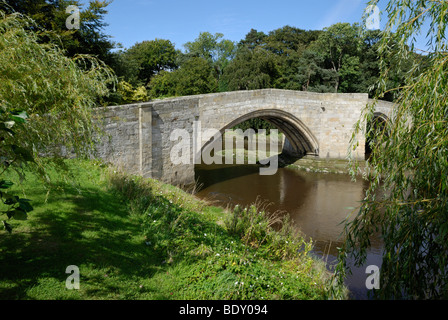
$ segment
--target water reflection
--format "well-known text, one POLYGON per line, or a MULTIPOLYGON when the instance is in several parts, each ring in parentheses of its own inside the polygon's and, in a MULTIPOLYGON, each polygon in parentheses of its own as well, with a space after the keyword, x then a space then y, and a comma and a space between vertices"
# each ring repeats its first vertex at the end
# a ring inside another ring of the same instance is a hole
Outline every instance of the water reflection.
MULTIPOLYGON (((343 229, 343 223, 353 212, 363 198, 367 186, 366 182, 361 180, 354 182, 346 175, 314 173, 305 172, 292 169, 280 168, 275 175, 267 176, 260 175, 258 166, 240 165, 196 166, 196 178, 203 187, 197 194, 198 197, 216 201, 217 204, 225 207, 238 204, 245 206, 254 203, 258 197, 271 203, 269 210, 283 210, 289 213, 295 224, 305 235, 312 238, 315 244, 314 254, 325 258, 330 266, 335 263, 337 256, 337 247, 341 245, 341 233, 343 229)), ((359 299, 367 298, 365 283, 367 276, 365 272, 366 267, 371 264, 381 266, 381 242, 379 238, 371 239, 372 248, 368 254, 367 266, 353 269, 353 275, 348 278, 348 284, 354 298, 359 299)))

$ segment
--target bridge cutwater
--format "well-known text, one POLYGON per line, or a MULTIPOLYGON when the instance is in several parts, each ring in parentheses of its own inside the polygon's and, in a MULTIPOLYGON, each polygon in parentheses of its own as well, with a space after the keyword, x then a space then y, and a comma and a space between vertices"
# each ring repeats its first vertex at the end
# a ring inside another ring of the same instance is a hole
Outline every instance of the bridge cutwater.
MULTIPOLYGON (((127 172, 157 179, 168 183, 183 184, 194 182, 194 160, 187 164, 174 164, 170 157, 171 150, 177 142, 170 139, 171 133, 176 129, 183 129, 189 132, 193 141, 194 124, 200 122, 203 129, 215 129, 223 132, 246 120, 257 117, 267 120, 276 126, 286 136, 283 152, 290 155, 334 159, 342 159, 346 158, 354 126, 361 116, 361 112, 369 101, 368 94, 352 93, 319 93, 274 89, 217 93, 171 98, 127 105, 105 107, 99 111, 106 134, 101 143, 97 146, 98 156, 104 160, 124 168, 127 172)), ((389 118, 394 104, 382 101, 378 101, 375 116, 384 119, 389 118)), ((358 137, 359 147, 352 152, 356 159, 365 159, 365 137, 358 137)), ((201 149, 209 141, 200 141, 201 149)))

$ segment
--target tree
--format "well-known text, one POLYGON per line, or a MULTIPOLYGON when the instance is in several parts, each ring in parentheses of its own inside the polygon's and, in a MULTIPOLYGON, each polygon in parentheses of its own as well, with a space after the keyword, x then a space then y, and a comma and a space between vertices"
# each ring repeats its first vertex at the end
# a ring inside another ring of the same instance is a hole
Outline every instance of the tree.
POLYGON ((113 93, 116 95, 116 104, 128 104, 133 102, 144 101, 148 101, 149 99, 147 89, 143 86, 135 88, 129 83, 123 80, 118 82, 116 92, 113 93))
POLYGON ((189 59, 177 70, 173 74, 175 81, 176 95, 178 96, 202 94, 216 92, 218 84, 216 79, 213 74, 213 69, 205 59, 198 57, 194 57, 189 59))
MULTIPOLYGON (((397 92, 396 106, 393 115, 376 137, 377 143, 372 146, 372 156, 367 164, 366 176, 370 183, 364 199, 357 213, 345 228, 345 240, 340 250, 337 273, 341 282, 347 266, 347 258, 353 254, 357 265, 362 265, 366 259, 366 251, 369 247, 369 239, 374 232, 380 232, 384 242, 383 257, 380 276, 380 290, 374 291, 378 296, 384 298, 432 299, 448 297, 448 119, 448 59, 446 35, 448 3, 444 1, 417 0, 413 1, 390 1, 387 7, 388 21, 379 45, 380 61, 380 78, 375 88, 376 98, 380 98, 392 90, 397 92), (389 64, 391 54, 396 64, 407 63, 411 55, 415 54, 415 35, 422 31, 422 26, 426 21, 430 27, 427 33, 428 47, 426 65, 415 60, 412 69, 406 74, 405 85, 399 88, 387 88, 387 82, 391 76, 389 64)), ((366 107, 354 131, 351 147, 356 148, 357 136, 361 134, 372 135, 374 130, 364 132, 365 124, 372 120, 375 108, 375 102, 366 107)), ((354 161, 351 167, 354 173, 358 168, 354 161)), ((368 5, 377 5, 378 0, 372 0, 368 5)))
POLYGON ((227 66, 234 57, 236 52, 236 46, 234 42, 223 38, 223 34, 217 33, 213 35, 208 32, 202 32, 196 40, 192 42, 187 42, 184 46, 186 50, 185 58, 194 57, 198 57, 208 61, 214 71, 214 75, 219 82, 227 66))
POLYGON ((175 70, 178 66, 177 61, 177 57, 179 53, 175 48, 171 41, 163 39, 156 39, 149 41, 145 41, 137 43, 123 53, 122 54, 124 66, 123 68, 126 73, 122 74, 118 74, 118 76, 124 76, 124 79, 134 85, 148 85, 152 77, 165 70, 175 70))
POLYGON ((157 75, 152 78, 149 84, 149 93, 150 97, 155 98, 162 98, 167 97, 176 96, 176 78, 175 80, 176 73, 174 72, 162 71, 157 75))
POLYGON ((336 80, 335 85, 334 92, 338 92, 341 83, 340 72, 345 70, 346 74, 352 76, 355 70, 355 65, 359 63, 355 58, 350 58, 358 55, 361 41, 359 35, 360 33, 358 24, 351 25, 348 23, 337 23, 327 28, 319 35, 318 42, 320 49, 319 49, 324 55, 331 69, 339 75, 339 76, 336 80))
MULTIPOLYGON (((89 157, 93 151, 93 146, 101 131, 92 114, 92 109, 109 93, 108 84, 116 82, 112 70, 96 58, 85 55, 79 55, 72 58, 66 57, 60 48, 50 43, 42 43, 34 30, 38 29, 32 20, 17 13, 8 15, 0 11, 0 107, 0 183, 1 213, 6 215, 8 219, 23 219, 32 208, 27 200, 7 192, 13 183, 2 178, 5 171, 14 170, 22 178, 26 169, 35 170, 44 180, 47 178, 46 171, 51 166, 59 166, 63 157, 60 147, 65 146, 68 152, 72 152, 80 157, 89 157)), ((11 226, 6 219, 2 221, 6 230, 11 231, 11 226)))
POLYGON ((149 86, 151 97, 157 98, 173 96, 183 96, 216 92, 218 83, 213 74, 213 70, 209 63, 205 59, 198 57, 191 57, 182 64, 179 69, 171 72, 163 71, 151 79, 149 86))
POLYGON ((78 54, 89 54, 94 56, 110 65, 112 64, 111 50, 115 48, 117 44, 111 41, 109 36, 105 34, 103 30, 108 25, 104 22, 104 18, 107 13, 107 7, 112 1, 105 1, 93 0, 89 1, 87 8, 83 9, 83 6, 80 1, 58 0, 9 0, 6 5, 0 3, 0 7, 10 13, 14 12, 18 12, 28 16, 36 23, 30 28, 39 29, 38 38, 40 42, 45 43, 51 42, 61 47, 70 58, 78 54), (66 12, 68 5, 74 5, 80 8, 80 29, 68 30, 66 26, 66 19, 70 16, 66 12))
POLYGON ((338 73, 338 77, 336 77, 336 86, 338 86, 338 91, 344 93, 349 93, 356 92, 357 89, 356 84, 359 83, 360 79, 362 75, 361 70, 360 57, 355 55, 345 55, 342 59, 342 64, 340 69, 338 73))
POLYGON ((273 87, 276 80, 279 76, 279 71, 275 55, 268 51, 261 48, 258 48, 251 50, 243 46, 238 52, 236 56, 226 69, 223 78, 224 83, 229 91, 242 90, 250 90, 268 88, 273 87))
POLYGON ((380 75, 379 64, 379 54, 378 49, 382 34, 380 30, 367 30, 362 34, 361 41, 361 45, 359 59, 359 72, 357 76, 357 81, 351 83, 352 92, 369 93, 369 97, 373 98, 373 93, 371 89, 378 80, 380 75))
POLYGON ((304 54, 317 39, 321 31, 308 31, 293 27, 287 25, 281 28, 271 31, 265 39, 265 43, 264 48, 276 55, 280 74, 274 85, 277 88, 296 90, 302 90, 303 86, 297 81, 297 77, 303 66, 302 63, 304 62, 302 58, 304 54))
POLYGON ((252 50, 256 48, 257 47, 265 45, 267 36, 264 32, 260 32, 254 29, 251 29, 249 33, 245 36, 245 39, 241 40, 238 45, 239 47, 244 46, 252 50))
POLYGON ((287 83, 286 89, 300 90, 307 91, 324 93, 327 92, 333 92, 335 84, 339 76, 334 70, 325 68, 325 57, 317 51, 315 46, 310 45, 308 49, 304 51, 300 58, 297 61, 296 73, 291 75, 291 79, 287 83), (293 86, 295 83, 296 87, 293 86))
POLYGON ((305 48, 318 38, 318 35, 322 32, 318 31, 308 31, 287 25, 281 28, 271 31, 265 40, 266 44, 266 49, 271 51, 276 54, 280 56, 287 56, 295 52, 299 54, 305 50, 305 48))

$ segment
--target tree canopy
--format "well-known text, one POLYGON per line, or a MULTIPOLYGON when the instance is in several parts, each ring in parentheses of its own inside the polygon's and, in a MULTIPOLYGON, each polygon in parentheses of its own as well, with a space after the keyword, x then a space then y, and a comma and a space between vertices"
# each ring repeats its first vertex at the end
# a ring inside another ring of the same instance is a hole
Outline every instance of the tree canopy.
MULTIPOLYGON (((211 84, 207 87, 216 91, 190 90, 169 89, 168 79, 175 81, 176 76, 183 74, 174 70, 164 70, 172 74, 162 73, 156 76, 149 86, 151 98, 164 97, 184 91, 208 93, 238 90, 273 88, 319 92, 369 93, 372 98, 375 94, 372 90, 380 75, 380 69, 378 55, 378 44, 382 37, 381 31, 363 31, 358 24, 338 23, 320 31, 312 30, 303 30, 295 27, 287 26, 266 33, 253 29, 237 44, 223 38, 222 34, 201 33, 197 39, 184 45, 186 51, 178 55, 178 68, 182 69, 184 63, 193 57, 198 57, 208 62, 211 67, 218 85, 211 84)), ((408 63, 396 64, 390 54, 388 62, 392 76, 387 81, 388 88, 403 85, 406 71, 410 69, 412 61, 418 59, 417 55, 410 55, 407 59, 408 63)), ((382 98, 391 101, 395 98, 389 93, 382 98)))
POLYGON ((150 81, 152 77, 158 74, 162 71, 168 71, 175 70, 178 66, 177 60, 179 52, 175 48, 171 41, 163 39, 157 39, 149 41, 145 41, 137 43, 123 53, 123 67, 118 76, 121 76, 133 85, 142 85, 146 86, 150 81))
POLYGON ((112 1, 89 0, 87 7, 78 0, 74 1, 68 0, 8 0, 6 4, 0 1, 0 8, 8 13, 17 12, 26 15, 34 21, 33 28, 39 28, 38 36, 39 42, 51 42, 62 48, 68 56, 72 57, 78 54, 89 54, 95 56, 102 61, 110 65, 113 63, 111 49, 114 49, 119 44, 114 43, 109 36, 104 33, 104 29, 107 25, 104 20, 107 13, 107 7, 112 1), (74 5, 80 9, 80 28, 69 30, 66 26, 66 21, 69 15, 66 10, 69 5, 74 5))
MULTIPOLYGON (((19 12, 30 16, 39 28, 38 38, 41 43, 52 43, 61 47, 67 56, 72 57, 78 54, 87 54, 94 55, 113 69, 122 84, 109 96, 108 104, 117 104, 139 101, 133 99, 151 99, 180 94, 198 92, 205 93, 268 88, 274 88, 322 92, 367 92, 373 97, 372 89, 379 77, 378 43, 382 37, 382 31, 361 32, 360 26, 355 24, 338 23, 322 30, 305 30, 289 25, 267 32, 252 29, 237 43, 224 38, 222 33, 201 32, 196 39, 183 44, 184 51, 179 50, 169 39, 157 39, 141 41, 126 49, 116 50, 120 45, 111 41, 111 36, 104 34, 106 9, 112 1, 90 0, 85 6, 80 1, 58 0, 13 0, 1 6, 8 12, 19 12), (69 4, 80 7, 81 21, 80 30, 68 30, 64 24, 68 16, 66 9, 69 4), (197 77, 203 79, 193 82, 185 80, 186 74, 193 69, 203 70, 197 77), (210 66, 213 77, 204 78, 204 59, 210 66), (201 86, 193 88, 181 88, 181 83, 201 86), (193 67, 191 62, 197 62, 198 66, 193 67), (189 69, 181 72, 176 71, 183 68, 189 69), (203 85, 203 81, 209 81, 208 85, 203 85), (179 76, 185 79, 175 79, 179 76)), ((394 56, 390 54, 388 61, 391 76, 386 80, 389 88, 403 85, 406 72, 417 57, 409 54, 407 63, 395 63, 394 56)), ((387 92, 383 98, 391 101, 395 98, 391 92, 387 92)))

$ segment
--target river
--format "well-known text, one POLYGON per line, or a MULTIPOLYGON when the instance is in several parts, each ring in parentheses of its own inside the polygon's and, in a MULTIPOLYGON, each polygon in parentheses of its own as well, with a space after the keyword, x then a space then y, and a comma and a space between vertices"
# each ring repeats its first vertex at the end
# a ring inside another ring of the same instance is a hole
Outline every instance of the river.
MULTIPOLYGON (((326 261, 330 271, 337 259, 337 247, 341 245, 341 233, 343 229, 343 222, 358 206, 364 195, 367 184, 361 179, 355 182, 347 175, 343 174, 319 173, 306 172, 301 170, 285 168, 279 168, 275 175, 260 175, 258 165, 197 165, 195 170, 198 183, 201 187, 196 195, 200 198, 215 201, 216 205, 224 206, 238 204, 245 206, 252 204, 259 198, 270 203, 269 210, 273 212, 279 210, 289 213, 296 227, 302 231, 305 236, 312 239, 314 243, 313 253, 326 261)), ((382 245, 380 239, 371 239, 372 248, 368 253, 366 265, 359 268, 352 268, 353 274, 347 277, 346 283, 353 299, 368 299, 368 290, 366 286, 366 280, 369 275, 366 271, 367 266, 372 265, 381 266, 381 251, 382 245)))

